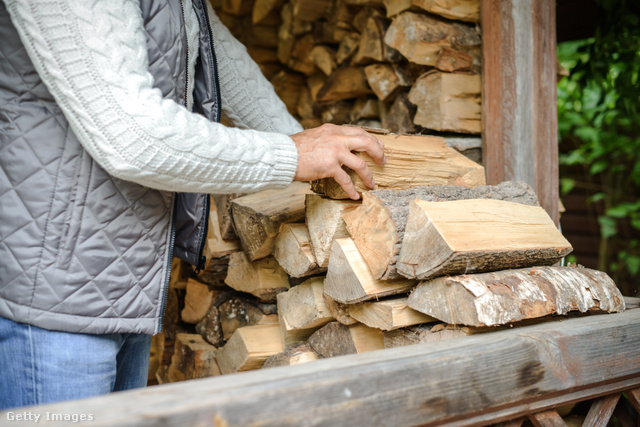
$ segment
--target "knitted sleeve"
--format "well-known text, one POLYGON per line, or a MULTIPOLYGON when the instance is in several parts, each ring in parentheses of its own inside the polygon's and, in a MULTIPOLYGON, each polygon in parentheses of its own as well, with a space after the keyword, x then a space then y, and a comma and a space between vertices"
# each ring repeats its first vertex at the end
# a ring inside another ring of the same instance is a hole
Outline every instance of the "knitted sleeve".
MULTIPOLYGON (((4 0, 23 43, 41 78, 66 116, 73 130, 88 153, 111 175, 157 189, 192 192, 248 192, 270 187, 286 186, 293 180, 297 166, 297 151, 292 139, 281 133, 235 129, 211 122, 172 101, 163 99, 160 91, 152 87, 153 79, 149 72, 145 37, 140 9, 136 0, 4 0)), ((293 127, 281 126, 280 131, 292 132, 293 127)), ((276 126, 262 130, 277 130, 276 126)))
POLYGON ((289 135, 302 131, 302 127, 288 112, 284 104, 275 92, 272 85, 263 75, 258 66, 248 54, 246 49, 229 31, 220 21, 207 1, 209 15, 215 46, 215 50, 219 73, 222 102, 222 107, 225 114, 237 127, 273 132, 280 132, 289 135))

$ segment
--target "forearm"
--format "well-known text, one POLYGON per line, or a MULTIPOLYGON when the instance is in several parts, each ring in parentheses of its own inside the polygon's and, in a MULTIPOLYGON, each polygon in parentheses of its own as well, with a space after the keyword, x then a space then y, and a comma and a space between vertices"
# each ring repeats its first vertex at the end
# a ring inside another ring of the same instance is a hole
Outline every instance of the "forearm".
POLYGON ((90 155, 113 176, 155 188, 174 191, 211 192, 252 191, 271 186, 284 186, 292 181, 297 165, 297 152, 293 141, 286 135, 227 128, 190 112, 174 102, 162 99, 160 92, 152 87, 153 79, 148 70, 145 36, 138 3, 130 0, 102 0, 98 2, 85 2, 69 0, 5 0, 6 4, 23 42, 42 79, 69 121, 74 132, 90 155))

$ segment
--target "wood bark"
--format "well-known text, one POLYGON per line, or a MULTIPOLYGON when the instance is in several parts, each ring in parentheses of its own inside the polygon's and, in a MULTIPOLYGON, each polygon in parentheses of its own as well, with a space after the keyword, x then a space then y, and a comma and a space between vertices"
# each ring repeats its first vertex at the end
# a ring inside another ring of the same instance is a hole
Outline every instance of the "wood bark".
POLYGON ((303 223, 292 223, 290 224, 283 224, 274 245, 273 256, 289 276, 296 278, 305 277, 325 272, 326 268, 320 267, 313 253, 308 227, 303 223))
POLYGON ((464 51, 480 46, 480 36, 476 30, 463 24, 449 22, 423 14, 411 12, 404 12, 394 18, 386 33, 384 41, 389 46, 397 50, 410 61, 418 64, 434 66, 442 49, 446 47, 450 47, 464 51))
MULTIPOLYGON (((484 172, 483 168, 447 146, 443 138, 433 136, 411 135, 390 135, 376 134, 375 136, 383 142, 385 147, 386 164, 382 166, 377 164, 365 153, 355 153, 360 157, 364 159, 372 173, 376 183, 376 189, 405 189, 417 186, 427 186, 452 184, 469 187, 485 184, 484 172)), ((338 199, 344 199, 349 198, 333 178, 326 178, 312 182, 312 190, 331 198, 338 199)), ((354 171, 346 169, 359 192, 369 190, 354 171)))
POLYGON ((366 352, 384 348, 384 336, 382 331, 360 324, 350 326, 346 326, 336 322, 331 322, 314 333, 308 340, 308 344, 316 353, 325 358, 366 352))
POLYGON ((437 71, 431 71, 420 77, 409 93, 409 100, 418 107, 414 119, 414 123, 433 130, 477 134, 481 134, 481 79, 479 75, 475 75, 455 73, 444 73, 437 71))
POLYGON ((220 375, 221 373, 216 360, 215 355, 217 348, 205 342, 201 336, 197 334, 181 334, 176 335, 175 348, 168 371, 168 378, 170 382, 182 381, 192 379, 202 378, 220 375))
POLYGON ((329 199, 316 194, 307 194, 305 201, 305 208, 306 222, 308 229, 313 253, 319 266, 324 267, 328 266, 330 252, 332 241, 336 238, 348 237, 349 235, 341 213, 355 209, 360 205, 359 201, 329 199))
POLYGON ((334 319, 340 323, 344 325, 349 326, 360 322, 350 316, 349 311, 349 304, 340 303, 334 300, 325 293, 324 292, 323 298, 328 309, 334 319))
POLYGON ((481 329, 477 328, 462 327, 454 325, 449 325, 442 323, 428 323, 384 332, 385 348, 392 348, 410 345, 429 343, 433 343, 446 340, 457 339, 462 337, 466 337, 475 333, 480 333, 481 329))
POLYGON ((403 92, 397 96, 388 110, 382 117, 382 126, 386 129, 393 133, 402 134, 408 134, 415 133, 418 129, 414 122, 414 117, 417 110, 416 106, 409 101, 408 97, 408 93, 403 92))
POLYGON ((354 56, 357 51, 359 47, 360 41, 360 35, 357 33, 349 33, 341 40, 336 54, 336 58, 337 64, 342 64, 354 56))
POLYGON ((320 357, 308 344, 304 343, 289 348, 283 352, 272 356, 268 359, 263 366, 263 368, 282 366, 291 366, 306 363, 320 359, 320 357))
POLYGON ((233 219, 240 242, 249 259, 254 260, 266 257, 272 253, 274 243, 281 225, 285 223, 301 221, 304 217, 304 206, 305 194, 310 193, 308 184, 303 182, 293 182, 289 187, 279 190, 268 190, 234 199, 232 203, 232 209, 233 219))
POLYGON ((259 304, 246 298, 238 297, 227 300, 220 304, 217 308, 222 336, 225 341, 229 341, 237 329, 247 326, 262 325, 279 325, 278 315, 274 313, 271 315, 269 311, 261 309, 262 304, 259 304))
POLYGON ((232 219, 231 202, 232 200, 245 195, 241 193, 231 193, 233 194, 213 195, 211 197, 216 210, 216 218, 218 223, 218 227, 220 231, 220 237, 224 240, 233 240, 238 238, 235 232, 232 219))
POLYGON ((355 304, 348 306, 350 316, 360 322, 370 327, 379 329, 384 331, 388 331, 418 324, 424 323, 435 322, 436 319, 414 310, 407 306, 407 297, 396 298, 355 304))
POLYGON ((286 292, 280 293, 277 298, 278 312, 282 333, 285 348, 293 344, 303 342, 314 332, 318 329, 334 319, 323 298, 324 277, 315 277, 308 280, 286 292))
POLYGON ((495 186, 480 186, 469 188, 449 186, 418 187, 406 190, 377 190, 363 193, 363 201, 361 207, 344 214, 343 218, 350 234, 375 279, 385 280, 403 277, 397 273, 396 264, 404 238, 407 218, 411 201, 418 199, 429 201, 446 201, 468 199, 490 199, 503 200, 531 205, 537 205, 537 198, 531 187, 523 183, 508 182, 495 186))
POLYGON ((538 206, 531 206, 499 200, 468 199, 455 201, 439 202, 416 200, 411 202, 404 236, 396 266, 400 275, 412 279, 426 280, 449 274, 463 274, 553 264, 571 252, 572 246, 562 235, 544 209, 538 206))
POLYGON ((480 16, 481 0, 413 0, 413 5, 433 14, 439 15, 449 19, 465 21, 474 23, 478 23, 480 20, 480 16))
POLYGON ((227 374, 236 372, 260 369, 268 358, 273 355, 284 351, 280 337, 280 329, 278 325, 256 325, 239 328, 222 348, 218 350, 216 358, 222 374, 227 374))
POLYGON ((348 238, 334 239, 325 283, 325 293, 332 299, 344 304, 351 304, 365 301, 388 295, 392 295, 409 291, 416 285, 415 281, 404 279, 380 281, 374 278, 369 267, 357 249, 352 239, 348 238))
POLYGON ((506 270, 496 272, 444 277, 438 278, 419 284, 409 297, 408 305, 414 309, 434 317, 446 323, 474 326, 493 326, 556 314, 564 315, 570 311, 592 311, 619 312, 625 309, 623 297, 613 282, 604 272, 582 268, 560 267, 535 267, 526 269, 506 270))
POLYGON ((232 254, 230 258, 228 273, 225 282, 230 287, 238 291, 249 293, 264 301, 275 301, 277 293, 289 290, 289 283, 287 274, 273 257, 262 259, 251 262, 243 251, 232 254))

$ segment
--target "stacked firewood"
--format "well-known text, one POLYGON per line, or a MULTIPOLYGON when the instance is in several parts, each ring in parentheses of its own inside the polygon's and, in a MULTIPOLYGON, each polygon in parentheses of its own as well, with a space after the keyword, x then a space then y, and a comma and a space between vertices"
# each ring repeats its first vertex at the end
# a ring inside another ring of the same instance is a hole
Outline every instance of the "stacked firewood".
POLYGON ((524 320, 576 311, 621 311, 625 303, 611 280, 604 273, 580 268, 549 267, 572 250, 536 199, 533 189, 522 183, 504 183, 497 186, 484 185, 484 168, 449 147, 440 136, 379 135, 386 147, 387 165, 377 167, 366 154, 358 154, 371 166, 378 188, 367 192, 355 174, 352 178, 362 193, 362 201, 347 200, 345 194, 329 180, 292 184, 289 188, 244 195, 213 196, 208 242, 205 251, 208 261, 204 271, 189 275, 179 262, 172 275, 163 333, 155 337, 151 371, 160 383, 304 362, 335 356, 423 342, 430 342, 483 332, 524 320))
POLYGON ((220 0, 211 2, 219 18, 247 48, 288 108, 305 127, 314 127, 326 122, 384 128, 397 133, 453 132, 465 134, 480 134, 480 117, 481 81, 480 77, 481 41, 478 26, 481 0, 220 0))

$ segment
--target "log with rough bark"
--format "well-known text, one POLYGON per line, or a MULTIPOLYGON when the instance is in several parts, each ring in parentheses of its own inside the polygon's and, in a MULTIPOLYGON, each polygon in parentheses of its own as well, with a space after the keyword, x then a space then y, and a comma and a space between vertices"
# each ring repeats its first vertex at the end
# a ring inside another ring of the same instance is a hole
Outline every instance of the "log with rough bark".
POLYGON ((231 194, 212 195, 211 198, 216 211, 216 218, 218 223, 218 227, 220 231, 220 237, 224 240, 233 240, 238 238, 234 230, 232 218, 231 205, 232 200, 245 195, 241 193, 233 193, 231 194))
POLYGON ((433 130, 477 134, 481 133, 481 79, 480 75, 453 73, 445 73, 434 70, 426 73, 418 79, 409 93, 409 100, 418 107, 414 119, 414 123, 433 130))
POLYGON ((238 291, 249 293, 264 301, 275 301, 277 293, 285 291, 290 288, 287 274, 273 257, 269 257, 251 262, 243 251, 232 254, 230 258, 228 272, 225 283, 232 288, 238 291))
POLYGON ((384 335, 385 348, 391 348, 426 343, 431 343, 446 340, 455 339, 486 331, 486 328, 476 328, 462 327, 455 325, 449 325, 442 323, 428 323, 385 332, 384 335))
POLYGON ((390 24, 389 20, 383 17, 370 16, 366 21, 366 23, 361 33, 359 47, 353 61, 357 64, 364 64, 374 62, 399 62, 402 57, 399 52, 384 43, 385 34, 390 24))
POLYGON ((350 304, 365 301, 384 296, 397 294, 409 291, 416 285, 416 281, 404 279, 380 281, 374 278, 369 267, 362 257, 351 238, 342 238, 334 240, 331 252, 324 291, 330 298, 344 304, 350 304))
POLYGON ((286 292, 280 293, 277 298, 278 314, 282 331, 283 340, 285 348, 293 344, 304 342, 314 332, 318 329, 334 319, 323 298, 324 281, 324 277, 314 277, 293 288, 286 292))
POLYGON ((329 257, 332 241, 336 238, 348 237, 349 235, 342 217, 342 213, 357 208, 361 203, 357 201, 328 199, 317 194, 308 194, 305 200, 305 207, 306 223, 308 228, 312 249, 317 262, 322 267, 328 267, 329 257))
POLYGON ((249 259, 254 260, 266 257, 272 253, 273 246, 281 225, 285 223, 302 221, 304 217, 304 206, 305 194, 309 194, 309 184, 302 182, 293 182, 288 188, 277 190, 267 190, 241 197, 232 201, 232 211, 236 232, 249 259))
POLYGON ((372 93, 368 85, 365 73, 362 67, 347 67, 337 69, 329 76, 324 84, 317 94, 316 101, 323 106, 347 99, 357 98, 372 93))
POLYGON ((418 200, 411 201, 404 237, 396 266, 397 270, 402 276, 413 279, 425 280, 449 274, 463 274, 553 264, 572 251, 571 244, 565 239, 542 207, 491 199, 474 199, 440 202, 418 200))
POLYGON ((356 53, 359 47, 360 39, 360 35, 357 33, 349 33, 341 40, 336 53, 336 61, 338 65, 342 64, 349 59, 353 57, 356 53))
POLYGON ((443 48, 439 55, 434 67, 444 72, 469 71, 473 68, 473 57, 467 53, 450 48, 443 48))
POLYGON ((481 0, 413 0, 413 5, 433 14, 439 15, 449 19, 465 21, 474 23, 478 23, 480 20, 480 12, 481 0))
POLYGON ((187 281, 186 294, 184 299, 185 305, 181 313, 181 319, 186 323, 196 324, 203 320, 212 304, 218 292, 213 290, 207 285, 191 278, 187 281))
POLYGON ((410 61, 417 64, 434 66, 442 49, 448 47, 463 51, 472 50, 481 44, 480 36, 477 30, 464 24, 446 21, 420 13, 404 12, 394 18, 386 33, 384 40, 387 45, 397 50, 410 61))
POLYGON ((344 325, 349 326, 360 322, 349 315, 349 304, 340 303, 334 300, 325 293, 324 292, 323 298, 327 307, 333 318, 340 323, 344 325))
POLYGON ((169 382, 173 382, 215 376, 221 374, 215 356, 217 349, 216 347, 204 341, 200 335, 196 334, 181 334, 176 335, 175 348, 168 371, 168 376, 169 382))
POLYGON ((308 340, 308 344, 316 353, 325 358, 351 354, 362 353, 384 348, 384 336, 382 330, 371 328, 365 325, 359 324, 348 326, 336 322, 332 322, 315 332, 308 340))
POLYGON ((216 357, 222 374, 228 374, 236 372, 260 369, 268 358, 273 355, 280 353, 284 350, 280 336, 280 327, 277 325, 256 325, 239 328, 225 345, 225 346, 218 350, 216 357))
POLYGON ((563 315, 573 310, 584 312, 591 311, 620 312, 625 310, 624 300, 614 282, 603 272, 584 268, 562 267, 533 267, 524 269, 508 270, 480 274, 440 277, 420 284, 411 294, 408 303, 410 307, 448 323, 473 326, 492 326, 555 314, 563 315))
POLYGON ((397 259, 404 238, 407 217, 411 200, 419 199, 429 201, 446 201, 468 199, 488 199, 505 200, 535 206, 538 198, 532 188, 521 182, 506 182, 495 186, 479 186, 471 188, 451 186, 418 187, 407 190, 396 191, 392 190, 376 190, 364 193, 361 207, 350 211, 343 215, 347 229, 375 278, 382 280, 394 279, 402 276, 397 273, 396 266, 397 259))
POLYGON ((397 298, 366 302, 348 306, 350 316, 360 322, 370 327, 388 331, 405 327, 424 323, 435 322, 434 318, 412 309, 407 306, 407 297, 397 298))
POLYGON ((273 256, 289 276, 296 278, 306 277, 316 274, 323 273, 327 269, 319 266, 313 252, 308 227, 303 223, 292 223, 288 224, 283 224, 274 245, 273 256))
POLYGON ((408 93, 401 93, 396 97, 391 106, 386 112, 382 118, 383 119, 382 123, 383 127, 393 133, 402 134, 406 134, 415 133, 418 129, 414 122, 414 117, 417 109, 415 105, 408 100, 408 93))
POLYGON ((263 366, 263 368, 282 366, 291 366, 306 363, 320 359, 320 357, 308 344, 304 343, 289 348, 283 352, 272 356, 268 359, 263 366))
MULTIPOLYGON (((399 190, 418 186, 455 185, 470 187, 485 184, 484 168, 447 146, 444 139, 437 136, 376 134, 375 136, 385 144, 385 150, 386 164, 381 166, 376 163, 365 153, 356 153, 364 159, 372 173, 376 183, 376 189, 392 189, 399 190)), ((333 178, 326 178, 311 182, 313 191, 335 199, 344 199, 349 198, 333 178)), ((354 171, 346 169, 359 192, 369 190, 354 171)))
POLYGON ((375 64, 365 67, 365 73, 370 86, 378 98, 382 101, 391 100, 404 88, 411 86, 411 82, 402 69, 397 66, 389 64, 375 64))

